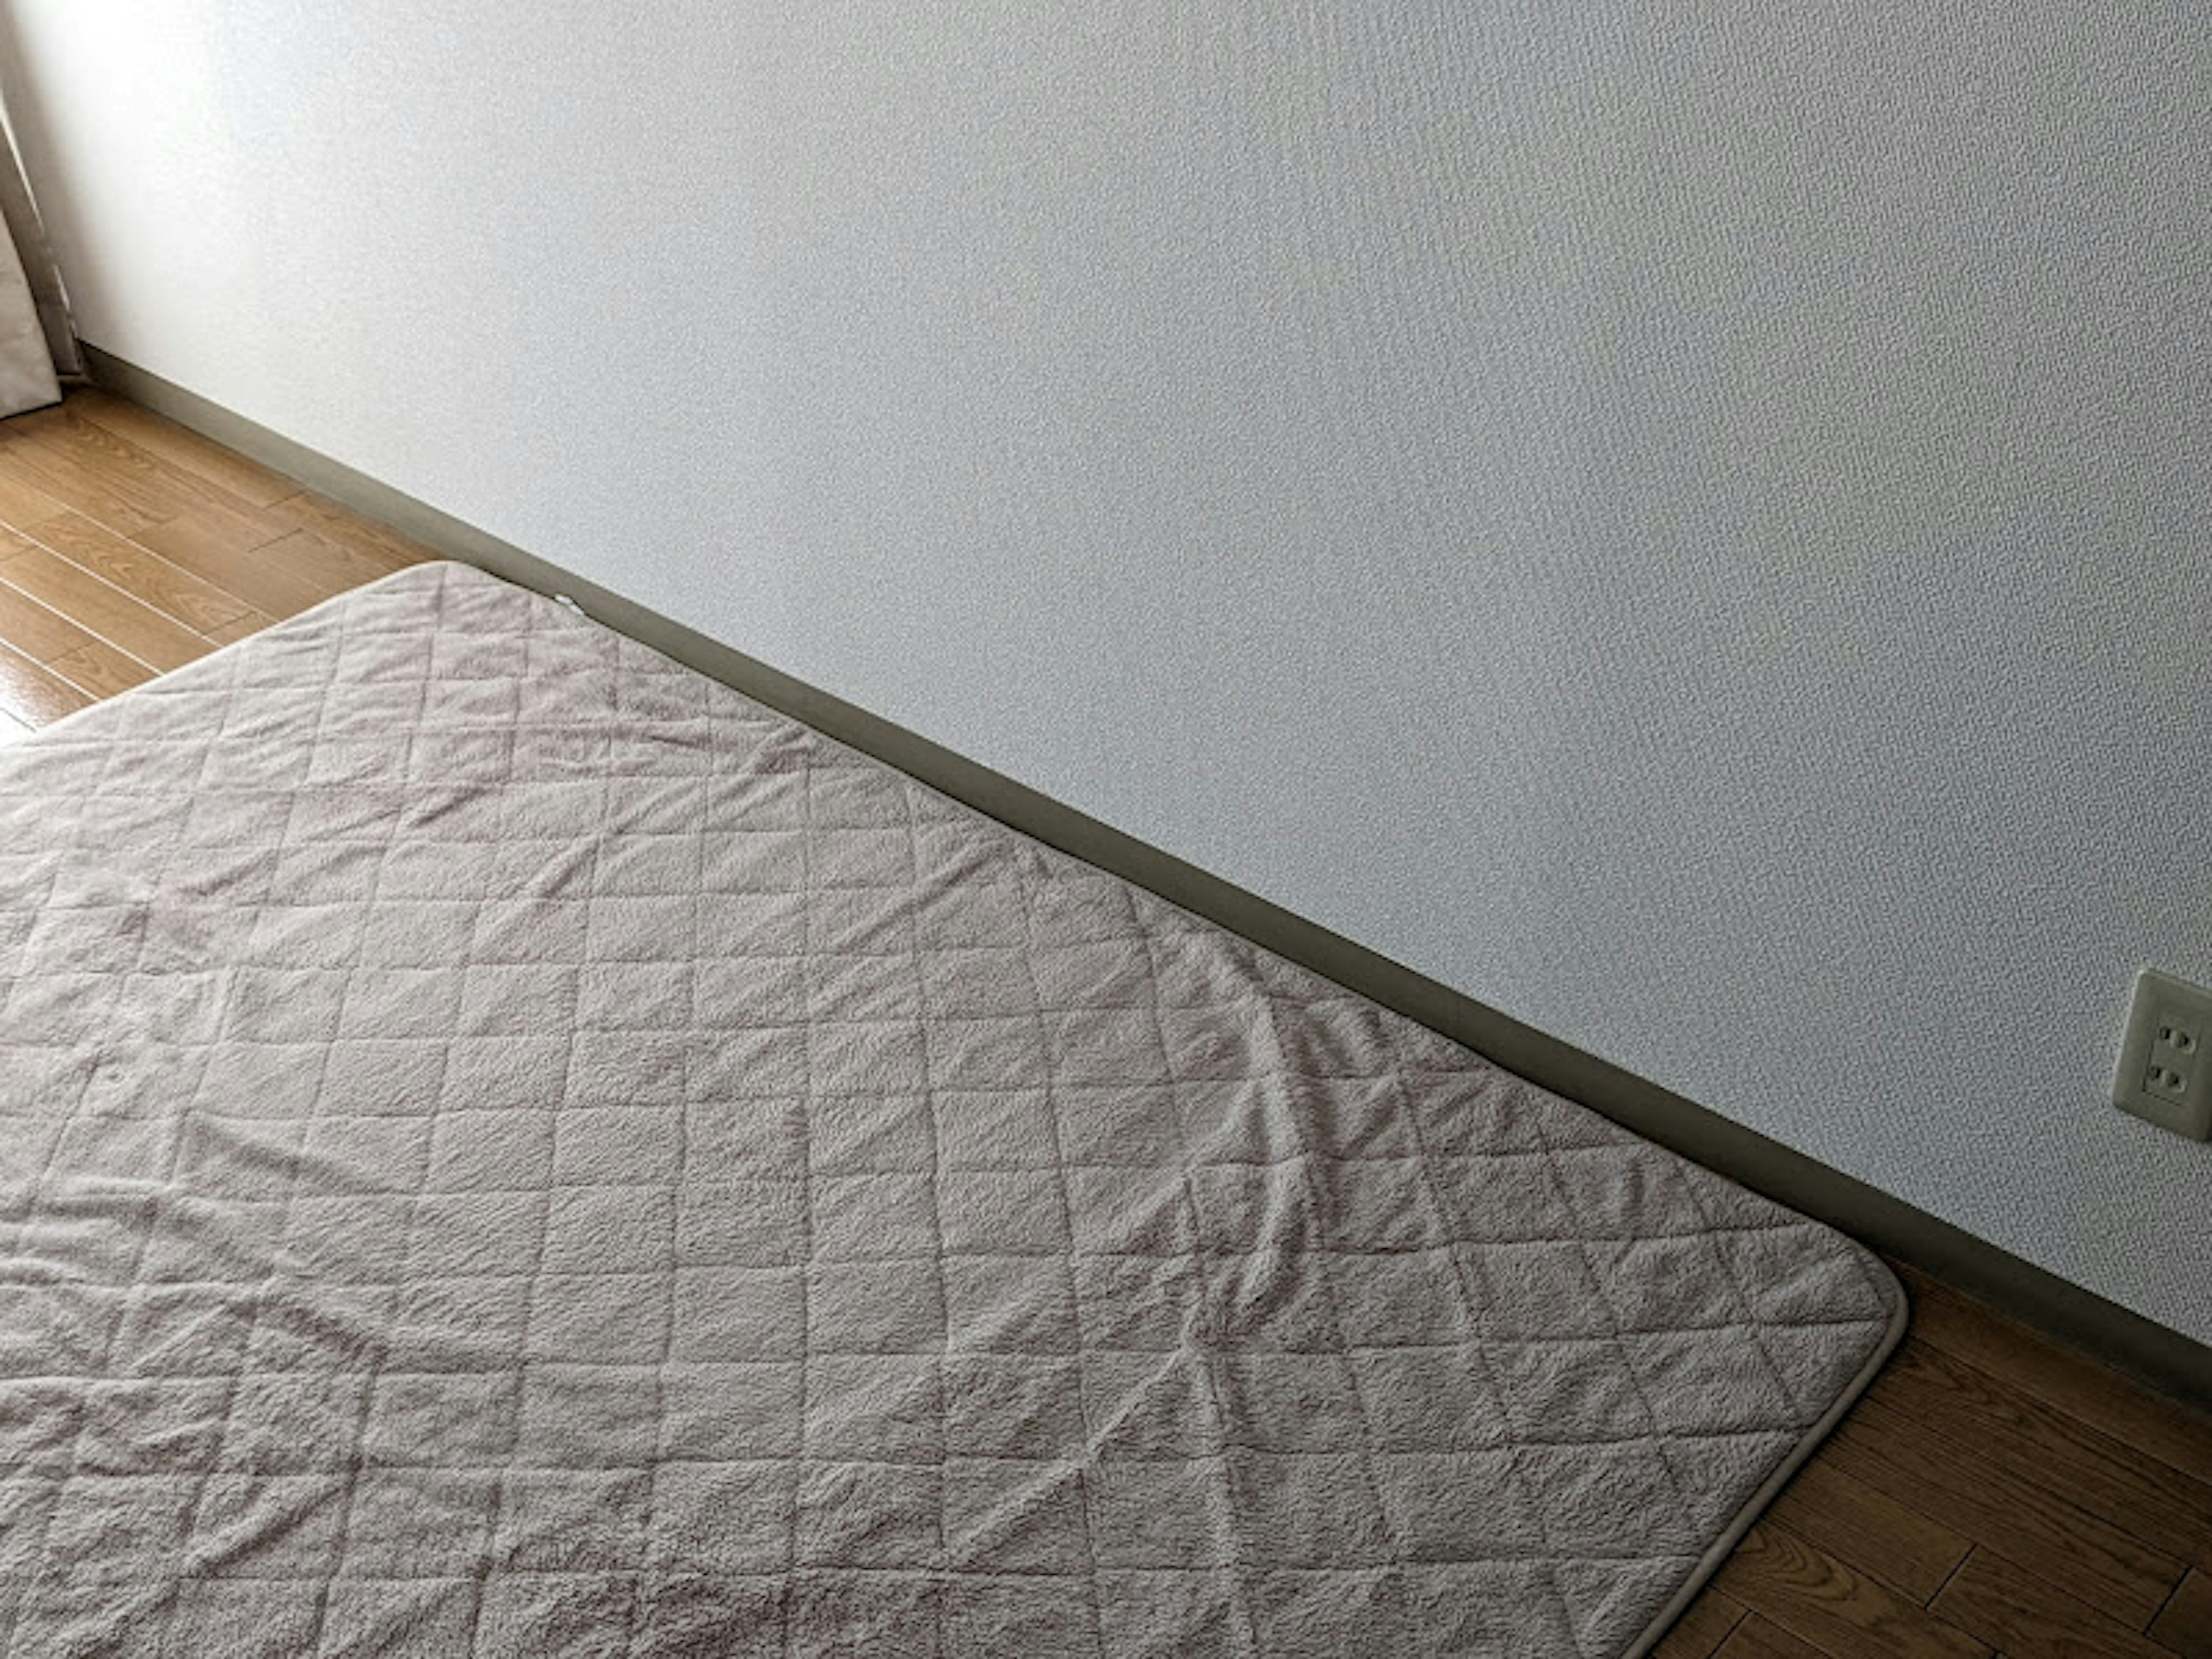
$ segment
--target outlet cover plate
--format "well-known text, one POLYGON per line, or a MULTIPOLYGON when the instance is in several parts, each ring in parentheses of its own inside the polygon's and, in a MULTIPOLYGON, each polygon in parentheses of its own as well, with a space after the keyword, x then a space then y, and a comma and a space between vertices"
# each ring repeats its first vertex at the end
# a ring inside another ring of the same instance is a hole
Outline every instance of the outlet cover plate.
POLYGON ((2180 1135, 2200 1141, 2212 1139, 2212 991, 2153 969, 2139 972, 2114 1079, 2112 1103, 2122 1109, 2180 1135))

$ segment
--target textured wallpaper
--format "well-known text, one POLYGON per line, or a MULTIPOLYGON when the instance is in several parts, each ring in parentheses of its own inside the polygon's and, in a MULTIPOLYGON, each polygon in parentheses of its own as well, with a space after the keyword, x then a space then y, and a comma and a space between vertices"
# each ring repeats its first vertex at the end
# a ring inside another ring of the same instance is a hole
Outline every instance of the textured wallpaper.
POLYGON ((390 3, 318 9, 263 0, 13 0, 14 116, 88 338, 116 354, 1199 863, 2187 1333, 2212 1339, 2212 1153, 2114 1113, 2105 1099, 2130 977, 2146 963, 2212 981, 2212 10, 2195 3, 1784 6, 1667 0, 927 6, 390 3))

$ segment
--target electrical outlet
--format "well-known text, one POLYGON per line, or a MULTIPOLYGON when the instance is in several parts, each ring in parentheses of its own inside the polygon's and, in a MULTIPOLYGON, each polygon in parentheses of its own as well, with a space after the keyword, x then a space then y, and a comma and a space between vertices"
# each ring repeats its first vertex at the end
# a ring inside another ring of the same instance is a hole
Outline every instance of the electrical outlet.
POLYGON ((2212 1063, 2206 1062, 2212 1043, 2212 991, 2150 969, 2139 972, 2114 1082, 2113 1102, 2118 1108, 2177 1133, 2197 1140, 2212 1139, 2212 1063))

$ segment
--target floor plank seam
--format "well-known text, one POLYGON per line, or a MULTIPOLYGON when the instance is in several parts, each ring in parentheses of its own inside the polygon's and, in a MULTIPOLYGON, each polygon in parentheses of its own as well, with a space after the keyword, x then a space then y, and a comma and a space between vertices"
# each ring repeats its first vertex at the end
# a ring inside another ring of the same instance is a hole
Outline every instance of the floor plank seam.
POLYGON ((1968 1548, 1946 1575, 1943 1581, 1922 1605, 1930 1608, 1982 1547, 1980 1543, 1970 1540, 1968 1548))

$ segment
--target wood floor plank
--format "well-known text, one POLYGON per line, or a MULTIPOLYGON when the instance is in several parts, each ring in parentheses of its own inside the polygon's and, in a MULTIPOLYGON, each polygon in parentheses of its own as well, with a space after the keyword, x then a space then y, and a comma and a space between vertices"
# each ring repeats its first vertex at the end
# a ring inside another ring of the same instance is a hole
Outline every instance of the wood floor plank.
POLYGON ((2203 1481, 2212 1482, 2212 1415, 2167 1398, 2000 1315, 1909 1265, 1893 1264, 1912 1293, 1915 1307, 1912 1337, 1966 1363, 1998 1375, 2037 1399, 2203 1481))
POLYGON ((209 637, 218 646, 228 645, 260 631, 273 622, 273 618, 258 613, 235 623, 210 631, 209 637))
POLYGON ((314 492, 305 489, 268 509, 271 515, 384 564, 383 574, 416 563, 434 561, 441 556, 387 526, 374 521, 314 492))
POLYGON ((72 412, 184 471, 192 472, 253 506, 265 507, 297 492, 300 486, 291 480, 137 405, 103 392, 90 389, 71 392, 67 405, 72 412))
POLYGON ((1747 1611, 1741 1603, 1710 1587, 1693 1601, 1652 1650, 1650 1659, 1711 1659, 1747 1611))
POLYGON ((1754 1613, 1745 1619, 1718 1650, 1718 1659, 1827 1659, 1822 1651, 1754 1613))
POLYGON ((2202 1568, 2192 1571, 2148 1629, 2148 1635, 2159 1644, 2185 1659, 2212 1659, 2212 1571, 2202 1568))
POLYGON ((1966 1558, 1972 1543, 1967 1536, 1913 1510, 1818 1457, 1798 1474, 1770 1510, 1772 1518, 1798 1535, 1904 1594, 1908 1599, 1924 1603, 1966 1558))
POLYGON ((86 643, 60 653, 46 665, 50 671, 85 692, 96 702, 155 679, 157 672, 101 641, 89 639, 86 643))
POLYGON ((295 534, 258 547, 241 548, 227 537, 186 516, 149 529, 133 538, 193 574, 231 592, 251 599, 261 611, 279 618, 292 616, 357 583, 335 579, 325 561, 295 534))
POLYGON ((401 566, 332 541, 317 532, 301 530, 257 551, 316 589, 319 598, 327 598, 391 574, 401 566))
POLYGON ((0 640, 96 700, 151 678, 154 670, 85 632, 64 617, 5 584, 0 582, 0 640))
POLYGON ((21 541, 12 545, 0 544, 0 580, 65 617, 88 633, 155 669, 178 668, 207 653, 211 642, 43 546, 21 541))
POLYGON ((0 710, 30 726, 40 726, 88 704, 93 699, 13 647, 0 640, 0 710))
POLYGON ((70 510, 66 503, 16 474, 0 470, 0 524, 18 529, 38 524, 70 510))
POLYGON ((40 543, 185 627, 204 635, 247 618, 258 626, 264 625, 271 619, 236 595, 185 570, 148 548, 115 534, 74 513, 66 513, 26 532, 40 543))
POLYGON ((2179 1581, 2186 1565, 2182 1559, 2159 1550, 2018 1474, 1998 1447, 1962 1444, 1933 1432, 1926 1425, 1869 1400, 1853 1411, 1822 1448, 1821 1461, 1924 1516, 2000 1553, 2133 1623, 2146 1622, 2179 1581))
POLYGON ((2002 1650, 2008 1659, 2172 1659, 2170 1656, 2145 1637, 1995 1553, 1978 1547, 1931 1603, 1931 1611, 2002 1650))
POLYGON ((0 709, 0 745, 5 745, 28 735, 34 728, 3 709, 0 709))
POLYGON ((0 431, 0 480, 30 489, 118 532, 130 536, 161 522, 167 514, 146 510, 112 486, 109 481, 65 456, 58 456, 28 439, 14 435, 12 421, 0 431))
POLYGON ((161 520, 188 512, 218 523, 236 539, 273 539, 288 527, 263 519, 260 508, 218 485, 179 468, 80 416, 70 403, 20 416, 9 422, 9 435, 27 444, 36 459, 58 459, 100 480, 103 486, 161 520))
POLYGON ((1835 1659, 1990 1659, 1990 1645, 1777 1526, 1765 1522, 1753 1528, 1714 1581, 1723 1591, 1759 1615, 1835 1659))
POLYGON ((64 618, 11 588, 0 584, 0 641, 40 665, 49 664, 53 657, 80 644, 88 636, 64 618))
POLYGON ((2154 1547, 2199 1564, 2212 1564, 2212 1484, 2203 1482, 2037 1400, 2007 1382, 1927 1344, 1909 1340, 1866 1394, 1869 1401, 1901 1411, 1941 1434, 1967 1443, 1985 1443, 2021 1477, 2108 1521, 2154 1547))

